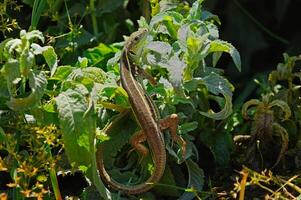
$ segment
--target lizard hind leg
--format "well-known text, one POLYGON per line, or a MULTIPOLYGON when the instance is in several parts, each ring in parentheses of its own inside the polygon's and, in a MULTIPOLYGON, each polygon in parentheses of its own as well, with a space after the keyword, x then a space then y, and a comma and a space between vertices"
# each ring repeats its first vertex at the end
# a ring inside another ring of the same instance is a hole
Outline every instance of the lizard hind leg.
POLYGON ((176 142, 181 146, 182 152, 182 156, 183 160, 185 159, 186 151, 186 142, 181 136, 177 135, 177 128, 179 120, 179 118, 177 114, 171 114, 171 115, 164 119, 161 119, 159 122, 161 131, 162 130, 168 129, 170 130, 170 134, 172 138, 172 142, 176 142))

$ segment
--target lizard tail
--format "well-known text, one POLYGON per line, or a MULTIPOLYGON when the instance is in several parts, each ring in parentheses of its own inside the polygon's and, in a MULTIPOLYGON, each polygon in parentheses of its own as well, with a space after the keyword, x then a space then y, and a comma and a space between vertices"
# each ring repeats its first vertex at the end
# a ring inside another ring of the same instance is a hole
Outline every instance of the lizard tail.
MULTIPOLYGON (((100 175, 103 181, 111 188, 120 191, 122 191, 128 194, 140 194, 146 192, 152 188, 159 181, 163 175, 165 167, 164 168, 166 161, 166 154, 162 154, 162 156, 161 157, 157 157, 154 159, 160 159, 160 163, 165 164, 161 166, 159 166, 155 165, 155 169, 150 177, 144 182, 140 184, 136 185, 127 185, 119 183, 112 179, 105 169, 103 158, 103 147, 101 144, 100 146, 97 150, 97 165, 99 172, 100 175)), ((157 162, 155 161, 155 163, 159 163, 157 162)))

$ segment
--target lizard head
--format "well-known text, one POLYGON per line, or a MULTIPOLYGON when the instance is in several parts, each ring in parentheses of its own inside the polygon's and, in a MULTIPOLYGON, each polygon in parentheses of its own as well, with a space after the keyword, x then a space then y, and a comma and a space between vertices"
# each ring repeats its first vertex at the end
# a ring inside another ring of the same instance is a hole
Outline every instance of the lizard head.
POLYGON ((148 34, 148 29, 144 28, 142 28, 137 31, 131 34, 127 40, 126 43, 124 47, 126 51, 127 51, 130 58, 132 60, 136 63, 139 59, 141 55, 143 48, 144 43, 145 45, 146 38, 148 34))

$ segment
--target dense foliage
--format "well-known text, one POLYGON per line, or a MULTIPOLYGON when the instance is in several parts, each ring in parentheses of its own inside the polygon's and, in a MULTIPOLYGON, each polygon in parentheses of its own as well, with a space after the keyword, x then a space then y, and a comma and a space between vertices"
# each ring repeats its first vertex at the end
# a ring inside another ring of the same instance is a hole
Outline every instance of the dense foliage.
MULTIPOLYGON (((222 19, 203 8, 203 0, 188 2, 173 0, 161 0, 141 1, 136 5, 132 1, 110 0, 77 2, 57 0, 25 0, 21 2, 4 0, 0 5, 0 30, 3 34, 0 46, 0 199, 58 199, 78 197, 82 199, 183 199, 248 198, 252 197, 278 199, 300 198, 301 192, 298 170, 301 166, 301 72, 298 63, 301 57, 283 54, 284 60, 277 68, 251 83, 233 81, 229 73, 235 71, 234 76, 244 69, 239 52, 231 43, 221 39, 219 28, 222 19), (120 183, 141 183, 152 173, 154 166, 150 155, 143 159, 129 146, 129 139, 139 128, 128 101, 128 95, 119 83, 119 61, 123 45, 121 36, 132 33, 138 28, 147 28, 149 32, 139 65, 158 82, 155 86, 144 80, 140 81, 147 95, 152 98, 162 119, 176 112, 180 119, 177 133, 187 141, 187 150, 184 159, 180 147, 173 142, 168 134, 164 135, 168 157, 165 173, 161 181, 149 192, 136 196, 108 190, 100 179, 97 168, 95 151, 102 145, 104 152, 104 162, 111 176, 120 183), (31 10, 31 19, 14 19, 15 14, 23 16, 22 9, 31 10), (242 85, 248 85, 244 91, 234 91, 236 86, 242 90, 242 85), (64 184, 68 177, 76 178, 64 184)), ((249 16, 248 12, 235 0, 236 4, 249 16)), ((278 37, 281 42, 287 42, 278 37)))

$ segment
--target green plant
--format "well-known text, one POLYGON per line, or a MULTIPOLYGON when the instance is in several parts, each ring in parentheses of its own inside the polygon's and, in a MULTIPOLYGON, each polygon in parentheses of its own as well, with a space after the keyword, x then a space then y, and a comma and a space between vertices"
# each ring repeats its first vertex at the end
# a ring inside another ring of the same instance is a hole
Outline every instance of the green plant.
MULTIPOLYGON (((42 47, 33 41, 39 40, 43 42, 44 38, 41 32, 37 31, 27 32, 23 30, 20 33, 20 39, 7 39, 0 44, 1 59, 0 72, 0 79, 1 83, 0 94, 1 121, 0 125, 1 135, 1 150, 5 152, 2 160, 2 170, 10 172, 13 182, 7 185, 13 189, 13 198, 17 199, 25 197, 35 197, 40 199, 47 194, 49 195, 49 190, 45 187, 50 174, 55 174, 57 155, 52 158, 51 148, 56 148, 62 145, 58 140, 59 135, 55 126, 48 126, 43 129, 38 127, 35 120, 32 115, 41 103, 47 84, 46 74, 52 75, 57 66, 57 57, 52 46, 46 46, 42 47), (46 62, 49 70, 46 70, 45 64, 46 62), (33 183, 34 179, 37 182, 33 183)), ((56 176, 51 175, 50 179, 58 200, 60 195, 56 182, 56 176)))
POLYGON ((48 46, 42 47, 35 43, 33 43, 33 40, 38 39, 43 42, 44 38, 41 32, 37 31, 27 32, 23 29, 20 33, 20 39, 8 39, 1 43, 1 62, 2 62, 0 74, 2 83, 1 94, 2 100, 7 100, 6 105, 11 109, 15 111, 21 111, 30 109, 38 106, 43 95, 47 82, 45 71, 43 70, 44 66, 38 66, 35 57, 38 55, 42 55, 50 69, 50 75, 53 75, 57 66, 57 57, 52 46, 48 46))
MULTIPOLYGON (((231 146, 231 139, 222 125, 218 130, 212 130, 215 126, 216 120, 224 120, 232 113, 232 92, 234 88, 228 80, 222 76, 223 70, 217 68, 219 59, 223 52, 228 53, 240 71, 240 57, 238 52, 231 44, 219 39, 218 28, 214 23, 219 23, 218 17, 201 9, 201 1, 196 1, 190 9, 186 7, 182 14, 176 11, 182 8, 183 4, 173 4, 169 6, 161 4, 154 8, 159 9, 150 21, 149 25, 143 18, 138 22, 141 27, 149 29, 148 44, 144 47, 140 65, 158 81, 158 86, 153 86, 148 83, 141 82, 149 95, 156 95, 154 100, 163 118, 172 113, 177 113, 180 117, 179 133, 189 141, 186 165, 189 173, 188 187, 186 181, 179 182, 171 170, 171 166, 167 167, 167 172, 162 181, 162 185, 170 185, 163 191, 157 187, 161 195, 181 196, 173 187, 178 182, 183 187, 192 188, 186 191, 181 198, 193 198, 194 194, 201 193, 204 183, 203 172, 193 160, 199 156, 193 142, 197 140, 212 149, 215 159, 215 163, 220 167, 229 165, 231 146), (213 112, 209 101, 217 101, 217 108, 212 109, 221 111, 213 112)), ((102 130, 111 139, 104 143, 105 162, 115 180, 122 181, 141 182, 152 170, 152 163, 149 158, 143 160, 141 169, 132 165, 136 158, 136 154, 129 154, 130 163, 123 162, 124 150, 127 146, 129 137, 137 128, 132 118, 122 118, 112 126, 106 127, 102 130), (121 173, 122 169, 130 167, 134 168, 134 172, 121 173), (122 167, 115 166, 117 161, 122 167)), ((109 87, 105 84, 102 95, 111 103, 115 104, 114 108, 124 107, 121 111, 129 108, 124 89, 110 83, 109 87)), ((112 73, 118 74, 118 62, 120 55, 120 50, 109 60, 105 70, 112 73)), ((110 49, 102 45, 85 52, 89 64, 93 65, 96 59, 93 53, 110 49)), ((170 138, 167 138, 167 148, 170 155, 174 160, 180 162, 181 158, 179 151, 172 147, 170 138)), ((112 114, 106 109, 102 109, 102 116, 111 118, 112 114)), ((119 116, 125 115, 123 111, 119 116)))

